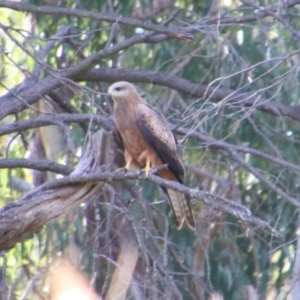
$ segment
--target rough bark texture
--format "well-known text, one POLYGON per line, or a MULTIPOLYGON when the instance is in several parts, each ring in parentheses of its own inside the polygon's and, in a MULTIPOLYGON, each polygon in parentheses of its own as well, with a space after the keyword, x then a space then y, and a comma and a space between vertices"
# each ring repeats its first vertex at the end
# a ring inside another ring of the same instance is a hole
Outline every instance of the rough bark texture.
MULTIPOLYGON (((89 183, 73 184, 58 188, 51 188, 41 191, 38 189, 32 191, 23 197, 20 201, 12 203, 4 207, 0 212, 0 250, 7 250, 11 248, 17 243, 29 238, 34 233, 39 231, 45 224, 50 222, 69 211, 74 207, 85 201, 93 197, 103 184, 103 182, 87 182, 89 183)), ((70 176, 92 173, 99 167, 100 156, 99 149, 99 143, 101 140, 102 131, 90 136, 90 138, 84 156, 70 176)))

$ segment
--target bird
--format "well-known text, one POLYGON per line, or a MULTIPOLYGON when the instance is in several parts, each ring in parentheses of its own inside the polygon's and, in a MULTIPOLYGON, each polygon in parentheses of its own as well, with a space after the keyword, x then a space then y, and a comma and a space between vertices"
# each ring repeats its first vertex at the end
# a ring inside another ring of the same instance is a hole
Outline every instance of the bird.
MULTIPOLYGON (((143 170, 147 177, 151 169, 163 165, 167 166, 157 171, 157 175, 162 178, 181 183, 183 183, 184 173, 184 167, 177 151, 177 142, 176 138, 170 129, 167 121, 163 115, 144 101, 138 93, 134 85, 125 81, 121 81, 113 84, 108 88, 108 93, 113 100, 113 118, 115 125, 115 130, 114 134, 117 142, 124 150, 124 155, 126 163, 123 169, 128 170, 143 170)), ((168 196, 175 218, 176 226, 178 230, 182 228, 184 220, 192 230, 195 230, 195 222, 189 199, 185 194, 168 187, 164 189, 168 196)))

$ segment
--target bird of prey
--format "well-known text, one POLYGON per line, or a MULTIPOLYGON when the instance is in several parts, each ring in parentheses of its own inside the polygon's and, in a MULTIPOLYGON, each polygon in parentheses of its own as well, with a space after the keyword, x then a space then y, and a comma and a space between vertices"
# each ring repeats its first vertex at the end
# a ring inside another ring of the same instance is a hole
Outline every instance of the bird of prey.
MULTIPOLYGON (((115 134, 117 141, 124 150, 126 164, 124 168, 127 170, 133 170, 142 169, 148 177, 150 169, 164 164, 168 166, 158 171, 159 176, 166 179, 182 183, 184 175, 184 168, 180 158, 177 152, 176 139, 169 127, 166 119, 156 110, 144 102, 133 85, 128 82, 123 81, 114 83, 109 87, 108 92, 114 101, 114 107, 113 114, 116 130, 115 134)), ((195 223, 189 200, 184 194, 169 188, 165 188, 166 193, 168 194, 175 217, 177 229, 181 229, 182 225, 185 220, 191 229, 195 230, 195 223)))

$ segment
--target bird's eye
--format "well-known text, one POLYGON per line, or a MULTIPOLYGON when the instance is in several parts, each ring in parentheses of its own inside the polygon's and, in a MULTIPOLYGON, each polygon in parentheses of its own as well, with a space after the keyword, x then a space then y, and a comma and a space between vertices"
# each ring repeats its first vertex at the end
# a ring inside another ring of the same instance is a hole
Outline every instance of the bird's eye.
POLYGON ((123 89, 120 87, 116 87, 115 90, 117 91, 121 91, 123 89))

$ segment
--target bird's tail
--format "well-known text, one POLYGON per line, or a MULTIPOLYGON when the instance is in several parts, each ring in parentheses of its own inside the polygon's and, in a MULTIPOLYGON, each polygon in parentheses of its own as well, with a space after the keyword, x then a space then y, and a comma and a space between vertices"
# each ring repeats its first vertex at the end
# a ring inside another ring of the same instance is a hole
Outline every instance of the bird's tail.
MULTIPOLYGON (((186 220, 188 226, 193 230, 195 230, 195 222, 193 214, 191 209, 190 202, 187 196, 178 191, 168 188, 164 188, 165 192, 167 193, 175 216, 176 226, 178 230, 181 229, 184 222, 186 220)), ((167 168, 164 169, 158 172, 159 176, 166 179, 174 181, 179 182, 179 179, 167 168)))
POLYGON ((189 201, 189 199, 183 194, 177 191, 167 188, 166 191, 169 197, 173 211, 175 216, 176 226, 178 230, 181 229, 184 222, 185 219, 186 221, 188 226, 193 230, 195 230, 195 223, 194 218, 189 201))

